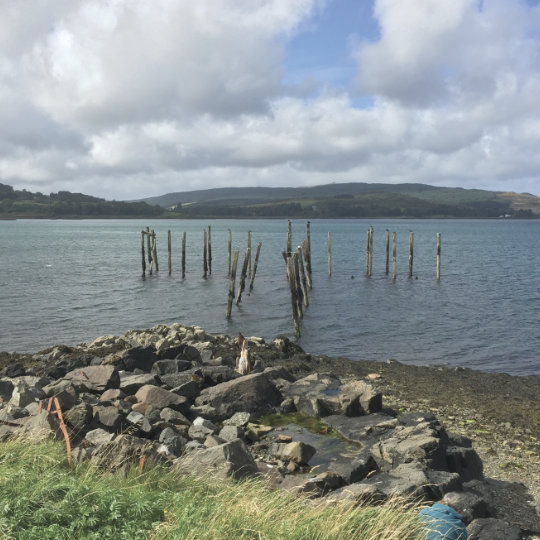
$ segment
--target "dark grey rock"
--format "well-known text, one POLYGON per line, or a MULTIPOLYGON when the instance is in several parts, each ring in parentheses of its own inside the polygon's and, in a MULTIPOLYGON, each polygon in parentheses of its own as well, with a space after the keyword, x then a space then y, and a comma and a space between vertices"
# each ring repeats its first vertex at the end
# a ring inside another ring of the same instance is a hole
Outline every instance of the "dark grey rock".
POLYGON ((238 438, 244 440, 245 436, 245 430, 243 427, 231 425, 225 425, 219 432, 219 437, 225 441, 230 441, 234 440, 238 438))
POLYGON ((4 401, 9 401, 12 395, 14 387, 13 381, 10 378, 4 377, 0 379, 0 399, 4 401))
POLYGON ((166 408, 166 407, 182 411, 190 407, 185 398, 160 387, 152 385, 145 385, 139 389, 135 395, 139 403, 144 404, 145 408, 157 409, 160 410, 166 408))
POLYGON ((103 393, 108 388, 119 388, 120 378, 118 372, 113 366, 103 365, 98 366, 90 366, 71 371, 65 375, 64 379, 70 381, 79 392, 84 391, 103 393))
POLYGON ((467 529, 469 536, 469 540, 521 540, 523 537, 519 528, 502 520, 493 518, 479 518, 471 522, 467 529))
POLYGON ((189 369, 193 366, 190 361, 181 359, 165 359, 163 360, 159 360, 154 363, 151 369, 151 373, 159 376, 178 373, 189 369))
POLYGON ((119 354, 122 365, 126 371, 134 371, 135 369, 139 369, 146 373, 150 372, 153 365, 158 359, 157 353, 154 346, 147 346, 145 347, 134 347, 124 351, 119 354))
POLYGON ((200 442, 204 442, 208 436, 216 434, 220 430, 217 426, 210 421, 201 417, 199 417, 194 420, 192 425, 189 427, 188 434, 191 439, 196 440, 200 442))
POLYGON ((18 376, 23 376, 27 373, 22 363, 15 363, 7 366, 4 371, 5 377, 9 378, 20 377, 18 376))
POLYGON ((180 412, 166 407, 160 411, 159 415, 162 420, 170 424, 179 425, 190 426, 191 422, 180 412))
POLYGON ((115 406, 98 406, 94 408, 94 414, 93 421, 96 427, 104 429, 111 432, 118 433, 125 429, 127 426, 126 418, 115 406))
POLYGON ((258 469, 253 458, 246 445, 240 439, 203 450, 194 450, 174 461, 174 469, 180 472, 190 474, 222 479, 231 476, 238 478, 246 477, 258 474, 258 469))
POLYGON ((135 411, 131 411, 127 416, 126 419, 129 424, 137 428, 142 435, 146 436, 150 436, 153 430, 152 426, 148 419, 143 415, 135 411))
POLYGON ((28 422, 26 422, 22 429, 23 433, 34 440, 43 440, 49 438, 62 437, 62 434, 58 420, 53 414, 43 409, 40 414, 29 418, 28 422))
POLYGON ((64 420, 77 432, 82 432, 88 428, 91 422, 93 415, 92 407, 88 404, 83 402, 73 406, 73 407, 64 413, 64 420))
POLYGON ((470 447, 465 447, 451 446, 445 448, 446 457, 446 461, 448 468, 451 472, 457 472, 465 482, 475 479, 483 479, 483 464, 480 458, 474 449, 470 447))
POLYGON ((127 395, 133 395, 142 387, 146 385, 156 385, 156 378, 153 374, 145 373, 140 374, 136 374, 129 372, 120 372, 120 379, 119 388, 127 395))
POLYGON ((246 427, 251 420, 252 416, 249 412, 241 411, 242 412, 237 412, 231 417, 223 421, 223 426, 229 426, 246 427))
POLYGON ((379 470, 378 464, 368 450, 352 461, 342 461, 338 459, 332 462, 328 469, 342 477, 347 484, 350 484, 361 481, 367 477, 369 473, 379 470))
POLYGON ((187 397, 193 399, 199 396, 201 389, 201 384, 197 381, 192 380, 173 388, 171 391, 179 395, 187 397))
POLYGON ((261 373, 243 376, 203 390, 195 402, 197 406, 209 405, 215 409, 217 417, 221 420, 231 417, 236 412, 247 411, 253 414, 263 415, 272 411, 282 400, 282 396, 267 376, 261 373))
POLYGON ((322 418, 323 422, 329 425, 345 438, 353 442, 366 444, 366 440, 377 440, 384 434, 391 433, 398 423, 397 419, 389 415, 382 413, 376 413, 365 416, 353 417, 349 417, 342 415, 334 415, 322 418))
POLYGON ((85 437, 86 441, 94 446, 100 446, 105 444, 111 441, 116 435, 107 431, 101 428, 97 428, 88 432, 85 437))

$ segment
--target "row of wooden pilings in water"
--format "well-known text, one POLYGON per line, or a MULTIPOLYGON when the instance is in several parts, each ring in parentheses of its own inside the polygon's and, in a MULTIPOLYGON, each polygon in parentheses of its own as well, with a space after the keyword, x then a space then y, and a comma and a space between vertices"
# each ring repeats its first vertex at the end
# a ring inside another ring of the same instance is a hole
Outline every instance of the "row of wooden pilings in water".
MULTIPOLYGON (((308 291, 312 289, 311 240, 309 220, 306 225, 306 237, 293 253, 292 246, 292 225, 289 219, 288 224, 286 251, 281 252, 285 262, 290 293, 293 323, 295 335, 300 337, 300 320, 303 316, 304 311, 309 305, 308 291)), ((239 251, 232 252, 232 232, 228 229, 228 266, 229 288, 226 315, 230 319, 233 303, 239 304, 245 289, 246 279, 249 275, 250 280, 249 289, 253 289, 262 243, 258 241, 253 269, 251 263, 251 231, 248 231, 247 244, 239 281, 238 290, 235 295, 239 251)), ((145 278, 147 267, 146 260, 147 256, 149 274, 159 271, 155 232, 148 227, 141 231, 142 274, 145 278), (145 254, 145 242, 147 250, 145 254)), ((203 276, 205 280, 212 272, 212 257, 211 226, 203 231, 203 276)), ((366 275, 371 278, 373 257, 373 226, 367 230, 366 255, 366 275)), ((397 233, 392 232, 392 276, 395 281, 397 274, 397 233)), ((413 274, 414 242, 414 232, 409 232, 409 263, 408 272, 410 278, 413 274)), ((440 281, 441 261, 441 234, 437 232, 436 280, 440 281)), ((186 232, 182 237, 182 256, 181 260, 182 278, 185 279, 186 261, 186 232)), ((328 231, 328 277, 332 275, 332 234, 328 231)), ((386 256, 385 273, 389 275, 390 249, 390 232, 386 230, 386 256)), ((168 273, 172 273, 171 231, 168 230, 168 273)))

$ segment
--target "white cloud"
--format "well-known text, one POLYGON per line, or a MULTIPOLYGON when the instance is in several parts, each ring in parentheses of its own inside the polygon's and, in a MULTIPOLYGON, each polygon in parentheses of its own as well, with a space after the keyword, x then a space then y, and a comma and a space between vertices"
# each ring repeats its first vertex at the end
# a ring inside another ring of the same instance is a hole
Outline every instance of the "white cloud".
POLYGON ((355 40, 354 56, 359 64, 355 90, 371 99, 372 106, 359 108, 350 88, 332 88, 330 83, 309 94, 282 86, 284 49, 295 32, 301 31, 324 2, 313 0, 154 0, 93 0, 0 2, 0 181, 43 191, 67 189, 118 198, 134 198, 172 191, 228 185, 305 185, 336 181, 419 182, 533 192, 540 195, 540 101, 540 8, 528 6, 524 0, 377 0, 373 6, 381 36, 374 42, 355 40))

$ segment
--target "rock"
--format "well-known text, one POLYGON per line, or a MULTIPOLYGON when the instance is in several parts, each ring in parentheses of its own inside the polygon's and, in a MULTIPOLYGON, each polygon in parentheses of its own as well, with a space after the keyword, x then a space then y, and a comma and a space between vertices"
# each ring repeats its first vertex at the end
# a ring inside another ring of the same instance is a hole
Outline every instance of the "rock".
POLYGON ((28 375, 24 375, 26 376, 21 376, 14 379, 14 383, 21 382, 25 384, 31 388, 36 388, 42 390, 47 385, 51 383, 50 378, 28 375))
POLYGON ((149 373, 153 365, 158 359, 155 347, 151 345, 144 347, 134 347, 124 351, 119 356, 121 361, 126 371, 134 371, 135 369, 139 369, 146 373, 149 373))
POLYGON ((231 476, 237 478, 241 478, 256 475, 258 471, 257 466, 246 445, 241 440, 237 440, 225 443, 221 445, 206 449, 193 451, 174 461, 174 469, 179 472, 188 474, 204 476, 221 479, 231 476))
POLYGON ((282 402, 282 396, 267 376, 261 373, 257 373, 244 376, 203 390, 200 396, 195 400, 196 405, 209 405, 216 409, 217 417, 221 420, 228 418, 236 412, 246 411, 258 415, 263 415, 272 411, 274 406, 282 402))
POLYGON ((359 483, 355 483, 338 489, 326 497, 325 502, 328 503, 350 503, 356 506, 369 505, 374 505, 382 503, 387 500, 387 495, 378 490, 378 488, 374 485, 359 483))
POLYGON ((11 378, 23 376, 25 375, 26 371, 23 365, 24 364, 18 363, 8 365, 5 369, 5 373, 4 371, 6 377, 11 378))
POLYGON ((451 446, 445 448, 447 467, 452 472, 457 472, 464 482, 476 479, 483 479, 483 464, 476 451, 472 448, 466 447, 451 446))
POLYGON ((218 446, 228 441, 226 441, 220 437, 216 435, 208 435, 204 441, 203 445, 207 448, 218 446))
POLYGON ((121 434, 111 441, 102 445, 93 454, 89 461, 93 464, 111 471, 122 471, 127 472, 131 466, 140 464, 143 456, 145 459, 145 465, 153 463, 162 463, 167 460, 158 452, 159 447, 159 443, 150 441, 125 434, 121 434))
POLYGON ((0 380, 0 400, 7 401, 11 398, 13 392, 14 386, 13 381, 9 378, 2 377, 0 380))
POLYGON ((370 440, 374 442, 387 433, 391 433, 398 423, 397 419, 384 413, 376 413, 365 416, 355 417, 349 417, 342 415, 334 415, 322 418, 323 422, 333 428, 345 438, 356 443, 366 444, 366 439, 370 440))
POLYGON ((43 387, 43 391, 47 397, 52 397, 67 389, 74 389, 76 390, 70 380, 66 380, 60 379, 61 380, 51 382, 51 383, 43 387))
POLYGON ((34 387, 29 387, 24 381, 16 381, 13 390, 9 404, 16 407, 25 407, 30 404, 36 402, 45 397, 44 393, 41 389, 34 387))
MULTIPOLYGON (((282 459, 286 461, 293 461, 300 465, 307 465, 309 461, 316 453, 316 449, 311 445, 301 442, 293 442, 289 443, 284 443, 283 447, 280 453, 282 459)), ((280 446, 283 446, 279 443, 280 446)))
POLYGON ((127 427, 126 417, 114 406, 98 406, 94 408, 94 415, 93 420, 97 427, 105 429, 108 431, 118 433, 127 427))
POLYGON ((348 484, 358 482, 366 478, 370 473, 379 469, 378 465, 372 455, 367 450, 352 461, 342 461, 338 460, 331 463, 328 469, 340 476, 348 484))
POLYGON ((251 414, 249 412, 241 411, 235 413, 232 417, 227 419, 223 421, 223 426, 227 426, 246 427, 249 422, 250 422, 251 418, 251 414))
POLYGON ((164 451, 168 454, 177 457, 181 456, 184 450, 187 441, 179 434, 169 427, 160 432, 159 441, 165 448, 160 447, 158 451, 161 453, 164 451))
POLYGON ((63 414, 64 420, 77 432, 82 432, 89 426, 93 416, 93 411, 91 406, 84 402, 75 405, 63 414))
POLYGON ((219 432, 219 437, 225 441, 230 441, 234 440, 238 438, 244 440, 245 434, 245 430, 243 427, 230 425, 225 425, 219 432))
POLYGON ((152 426, 149 421, 145 416, 137 412, 133 411, 128 414, 126 419, 129 424, 135 427, 145 436, 150 436, 153 430, 152 426))
POLYGON ((194 380, 192 380, 185 383, 175 387, 171 391, 174 393, 178 394, 178 395, 187 397, 191 399, 194 399, 200 395, 201 387, 201 383, 194 380))
POLYGON ((43 409, 40 414, 29 418, 28 422, 25 423, 22 430, 25 434, 34 440, 40 441, 49 438, 62 437, 62 434, 58 420, 54 415, 43 409))
POLYGON ((151 369, 151 373, 159 376, 178 373, 187 370, 191 368, 191 362, 187 360, 179 359, 166 359, 162 360, 159 360, 154 363, 151 369))
POLYGON ((214 424, 212 422, 201 417, 199 417, 194 420, 192 425, 189 427, 188 434, 190 438, 196 440, 200 442, 204 442, 209 435, 216 434, 220 429, 214 424))
POLYGON ((125 394, 129 396, 134 394, 142 387, 146 385, 156 385, 156 378, 154 375, 145 373, 143 374, 134 374, 130 372, 120 372, 120 382, 119 387, 125 394))
POLYGON ((160 418, 167 423, 175 425, 179 425, 190 426, 191 422, 181 413, 172 409, 165 407, 160 413, 160 418))
POLYGON ((123 399, 126 395, 121 389, 117 388, 113 389, 109 389, 104 392, 100 397, 100 402, 108 401, 113 402, 120 399, 123 399))
POLYGON ((110 366, 98 365, 100 366, 90 366, 71 371, 65 375, 64 379, 70 381, 78 391, 85 391, 102 393, 109 388, 118 388, 120 381, 118 372, 114 367, 110 366))
POLYGON ((156 409, 160 410, 167 407, 175 410, 186 411, 189 407, 189 405, 186 398, 173 393, 160 387, 152 385, 145 385, 138 390, 135 395, 139 403, 141 403, 147 408, 156 409))
POLYGON ((469 535, 469 540, 521 540, 523 537, 519 528, 502 520, 493 518, 482 518, 473 520, 467 528, 469 535))
POLYGON ((340 476, 329 472, 325 472, 313 477, 306 475, 287 475, 280 484, 280 488, 291 493, 296 495, 301 494, 307 495, 311 497, 320 497, 343 486, 344 482, 340 476))
POLYGON ((91 444, 95 446, 100 446, 106 444, 112 440, 116 435, 100 428, 98 428, 88 432, 85 437, 86 441, 91 444))
POLYGON ((469 491, 450 491, 445 494, 444 499, 442 503, 450 506, 456 510, 462 517, 463 522, 467 525, 475 519, 481 518, 492 517, 492 513, 486 500, 476 493, 469 491))

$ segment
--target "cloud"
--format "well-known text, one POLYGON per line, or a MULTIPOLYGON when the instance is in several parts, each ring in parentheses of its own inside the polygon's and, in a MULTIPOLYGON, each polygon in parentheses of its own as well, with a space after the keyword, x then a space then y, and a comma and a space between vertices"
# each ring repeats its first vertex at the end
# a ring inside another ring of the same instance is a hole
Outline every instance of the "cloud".
MULTIPOLYGON (((306 87, 291 88, 283 59, 291 38, 315 24, 324 24, 324 12, 339 0, 196 0, 73 0, 51 3, 34 0, 27 2, 3 2, 0 23, 0 181, 43 191, 68 190, 128 199, 174 191, 232 185, 306 185, 336 181, 417 182, 540 193, 540 101, 540 7, 529 6, 525 0, 375 0, 372 14, 380 30, 373 41, 351 40, 352 54, 358 65, 356 79, 340 88, 315 76, 306 87)), ((321 66, 319 74, 333 66, 321 66)))

